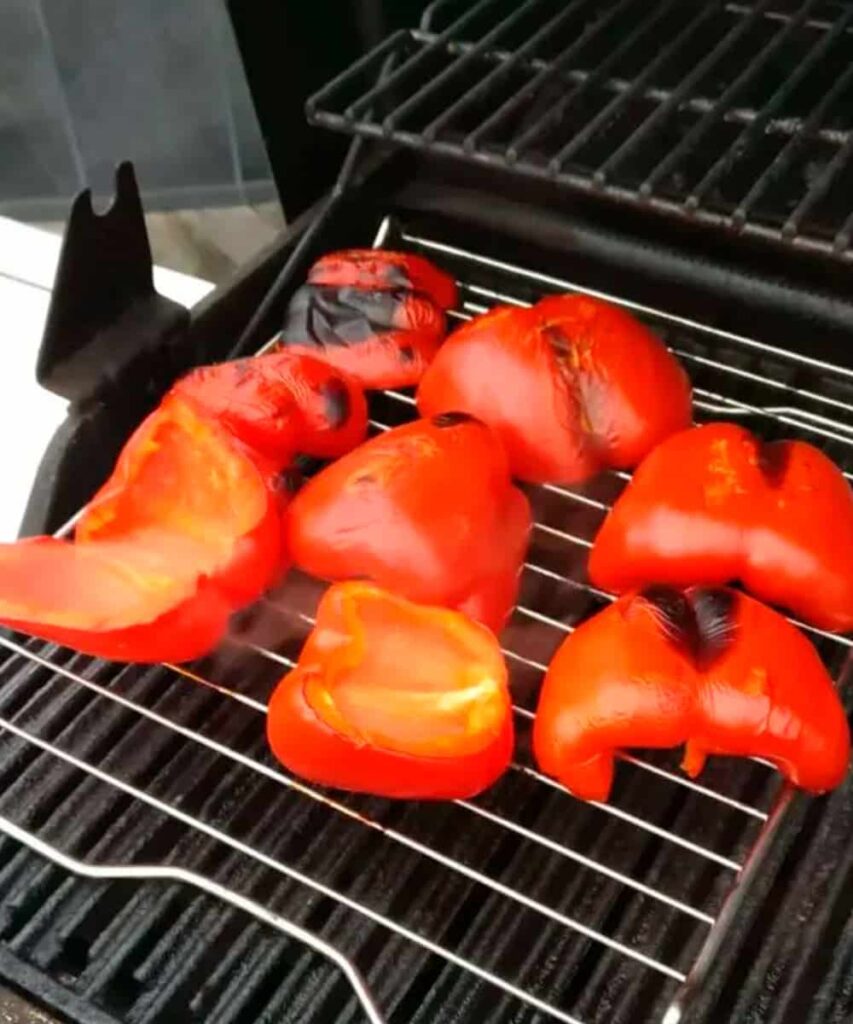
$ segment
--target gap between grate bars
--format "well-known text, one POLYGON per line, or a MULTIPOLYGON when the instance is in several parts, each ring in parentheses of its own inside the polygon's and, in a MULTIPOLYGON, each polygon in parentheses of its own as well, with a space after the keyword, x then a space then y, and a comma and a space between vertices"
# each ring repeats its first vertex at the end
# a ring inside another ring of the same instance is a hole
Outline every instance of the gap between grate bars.
MULTIPOLYGON (((8 650, 53 672, 52 680, 75 684, 231 761, 356 822, 441 867, 584 938, 600 944, 642 968, 653 970, 668 981, 685 982, 685 971, 603 933, 406 834, 368 818, 338 800, 210 738, 1 636, 0 643, 8 650)), ((7 718, 0 718, 0 728, 175 818, 316 891, 320 892, 523 1002, 559 1020, 577 1023, 577 1018, 509 981, 362 903, 278 861, 198 819, 16 725, 7 718)), ((852 440, 832 416, 816 413, 817 420, 810 419, 802 402, 831 411, 853 412, 852 405, 718 361, 679 350, 681 357, 766 387, 775 395, 785 393, 785 406, 757 406, 710 392, 726 411, 767 417, 848 446, 852 440)), ((558 857, 600 874, 642 897, 670 908, 714 933, 715 915, 535 831, 474 801, 454 801, 459 811, 484 821, 558 857)), ((742 862, 646 820, 615 803, 595 805, 600 812, 659 838, 666 844, 703 859, 729 874, 734 892, 742 862)), ((402 243, 427 254, 443 255, 463 264, 489 265, 545 290, 581 290, 571 283, 418 236, 402 234, 402 243)), ((776 811, 770 813, 686 778, 639 757, 623 755, 631 770, 646 771, 698 797, 718 803, 721 812, 737 813, 761 822, 765 831, 774 824, 776 811)), ((713 335, 750 350, 801 361, 806 367, 846 374, 837 368, 643 307, 633 306, 637 311, 683 327, 713 335)), ((183 667, 167 668, 263 715, 266 704, 183 667)), ((574 589, 587 590, 600 600, 610 597, 530 559, 523 570, 574 589)), ((565 487, 547 486, 544 491, 603 514, 609 504, 565 487)), ((562 635, 574 625, 522 604, 516 613, 562 635)), ((461 282, 463 293, 488 301, 521 302, 510 294, 461 282)), ((538 528, 568 545, 588 547, 590 540, 539 522, 538 528)), ((560 791, 559 785, 525 764, 515 763, 512 769, 537 783, 560 791)), ((545 663, 505 646, 508 659, 542 673, 545 663)), ((277 651, 252 646, 251 652, 289 668, 294 662, 277 651)), ((411 397, 390 391, 385 397, 400 406, 405 417, 411 413, 411 397)), ((458 314, 464 317, 487 307, 467 300, 458 314)), ((851 646, 848 639, 820 633, 824 640, 843 648, 851 646)), ((336 955, 335 960, 354 979, 352 964, 336 955)), ((516 713, 522 721, 533 716, 529 709, 516 705, 516 713)), ((375 244, 382 244, 390 228, 384 221, 375 244)), ((13 834, 18 826, 0 821, 0 829, 13 834)), ((312 622, 311 616, 302 612, 295 613, 306 626, 312 622)), ((386 429, 390 424, 374 419, 374 429, 386 429)), ((320 939, 320 951, 329 954, 320 939)))

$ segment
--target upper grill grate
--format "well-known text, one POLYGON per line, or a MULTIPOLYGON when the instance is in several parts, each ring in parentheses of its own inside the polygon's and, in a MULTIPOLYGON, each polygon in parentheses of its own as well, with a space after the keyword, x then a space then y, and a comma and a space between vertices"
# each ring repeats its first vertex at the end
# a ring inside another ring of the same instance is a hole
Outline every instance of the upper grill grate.
MULTIPOLYGON (((598 524, 626 480, 611 472, 580 488, 531 488, 537 523, 524 571, 519 608, 501 639, 511 668, 520 744, 514 768, 491 791, 476 800, 421 806, 325 792, 287 776, 266 753, 263 728, 267 697, 308 633, 319 587, 299 575, 251 612, 218 654, 190 667, 114 666, 45 645, 0 639, 8 655, 0 688, 0 814, 56 848, 91 864, 158 864, 191 871, 319 935, 360 967, 383 1014, 399 1022, 557 1020, 577 1024, 662 1019, 676 1021, 679 989, 701 956, 726 934, 726 898, 743 891, 743 866, 791 797, 765 764, 714 760, 698 783, 680 775, 670 755, 652 751, 625 757, 610 805, 582 804, 534 769, 526 743, 543 667, 567 631, 609 598, 584 582, 585 555, 598 524)), ((44 966, 61 963, 67 985, 124 1019, 151 1023, 177 1019, 243 1023, 275 1009, 274 1020, 354 1019, 346 985, 290 951, 270 975, 270 947, 259 939, 258 924, 212 913, 204 895, 176 898, 173 886, 139 906, 140 896, 103 886, 83 897, 71 887, 33 886, 33 866, 14 841, 0 841, 0 876, 7 907, 28 906, 26 914, 6 913, 2 938, 16 953, 44 966), (228 993, 259 972, 267 979, 264 999, 235 1006, 228 993)), ((769 436, 799 436, 819 444, 853 476, 853 372, 634 305, 687 363, 695 381, 697 418, 735 417, 769 436)), ((385 221, 376 243, 421 251, 455 274, 461 285, 460 319, 500 302, 527 303, 548 292, 574 290, 573 284, 409 232, 389 237, 385 221)), ((382 430, 413 417, 411 396, 387 391, 372 403, 372 429, 382 430)), ((848 663, 851 641, 812 629, 810 634, 839 681, 848 663)))
POLYGON ((853 256, 853 7, 830 0, 762 0, 746 3, 715 1, 699 4, 675 0, 478 0, 436 0, 417 29, 397 32, 310 99, 307 114, 317 124, 511 170, 529 177, 551 180, 626 204, 806 248, 848 260, 853 256))

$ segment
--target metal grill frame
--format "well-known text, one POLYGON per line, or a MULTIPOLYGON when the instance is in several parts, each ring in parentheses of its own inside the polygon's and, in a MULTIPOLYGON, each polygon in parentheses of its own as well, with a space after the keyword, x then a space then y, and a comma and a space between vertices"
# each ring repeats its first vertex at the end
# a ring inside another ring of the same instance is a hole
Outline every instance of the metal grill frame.
POLYGON ((853 208, 830 226, 809 219, 853 160, 853 130, 836 127, 828 118, 840 96, 853 88, 853 61, 799 119, 787 115, 785 103, 853 29, 853 9, 838 10, 834 19, 819 16, 822 0, 799 0, 791 12, 774 10, 769 0, 747 4, 722 1, 694 6, 691 18, 672 38, 654 39, 655 28, 678 6, 678 0, 614 0, 599 18, 593 18, 561 51, 540 58, 539 47, 585 9, 598 10, 592 0, 573 0, 547 18, 544 0, 524 0, 509 12, 490 13, 500 0, 482 0, 442 21, 442 15, 454 0, 435 0, 427 9, 418 28, 396 32, 307 100, 306 110, 312 123, 336 130, 503 170, 686 222, 710 225, 767 242, 796 244, 797 248, 845 261, 853 260, 853 208), (832 149, 825 163, 809 174, 797 199, 778 224, 763 219, 755 207, 815 142, 832 149), (626 185, 618 166, 661 127, 675 132, 673 119, 687 111, 697 119, 635 185, 626 185), (814 36, 794 70, 758 108, 743 105, 737 100, 799 33, 814 36), (736 133, 681 196, 659 186, 720 125, 731 125, 736 133), (713 190, 758 142, 770 135, 781 139, 779 149, 762 162, 729 210, 710 200, 713 190), (629 104, 642 99, 650 109, 615 149, 583 171, 572 165, 572 157, 626 113, 629 104), (656 84, 656 75, 683 47, 701 37, 707 21, 722 13, 732 24, 671 88, 656 84), (703 95, 696 89, 708 72, 722 73, 727 57, 759 25, 768 27, 768 38, 744 69, 726 80, 718 95, 703 95), (593 89, 603 89, 613 96, 565 140, 537 153, 535 146, 572 106, 584 103, 593 89), (558 81, 567 91, 536 116, 535 122, 490 146, 488 136, 558 81), (595 67, 580 66, 575 59, 609 27, 621 22, 630 30, 595 67), (620 77, 618 59, 648 35, 653 56, 635 77, 620 77), (454 121, 479 104, 485 109, 472 123, 452 131, 454 121), (517 90, 507 95, 506 82, 514 75, 522 78, 517 90))
MULTIPOLYGON (((534 832, 471 801, 456 801, 463 809, 573 862, 604 874, 648 898, 663 902, 708 930, 698 957, 687 972, 613 939, 404 834, 361 815, 342 802, 173 721, 2 636, 0 646, 53 672, 54 678, 67 680, 220 754, 384 835, 387 841, 402 844, 448 871, 460 872, 485 887, 571 931, 602 944, 677 986, 663 1018, 664 1024, 675 1024, 682 1019, 685 1000, 701 982, 726 936, 756 872, 795 799, 791 787, 782 786, 771 808, 756 808, 634 755, 624 755, 624 760, 718 804, 721 813, 742 814, 762 823, 746 860, 742 862, 643 820, 617 804, 597 805, 604 812, 705 859, 732 877, 728 898, 715 916, 534 832)), ((387 927, 552 1018, 582 1024, 574 1015, 545 1003, 531 993, 338 892, 192 817, 121 779, 0 717, 0 728, 245 854, 387 927)), ((706 413, 772 420, 813 440, 853 448, 853 423, 838 419, 841 412, 853 414, 853 405, 681 350, 681 357, 768 389, 780 402, 757 406, 715 391, 697 389, 697 407, 706 413)), ((6 818, 0 818, 0 830, 71 870, 94 877, 174 877, 207 890, 279 930, 299 938, 333 960, 345 972, 372 1023, 382 1019, 354 966, 334 948, 234 891, 228 891, 205 877, 165 866, 83 864, 6 818)), ((544 290, 585 291, 566 281, 406 233, 390 240, 391 221, 384 219, 373 244, 396 244, 436 257, 490 264, 544 290)), ((733 344, 853 379, 853 372, 628 302, 622 302, 635 311, 733 344)), ((465 319, 499 300, 523 304, 516 297, 462 282, 466 300, 455 315, 465 319)), ((264 704, 214 680, 200 677, 185 667, 167 666, 170 670, 264 714, 264 704)), ((602 510, 607 504, 576 489, 551 486, 544 489, 567 501, 602 510)), ((573 626, 524 605, 517 614, 563 634, 573 626)), ((589 546, 589 540, 545 524, 538 527, 568 545, 589 546)), ((561 788, 527 764, 515 762, 513 769, 546 786, 561 788)), ((275 651, 254 646, 253 653, 291 668, 292 660, 275 651)), ((507 657, 541 673, 546 665, 506 648, 507 657)), ((853 641, 812 629, 813 633, 849 651, 853 641)), ((385 398, 405 408, 412 404, 410 396, 390 391, 385 398)), ((554 575, 552 571, 528 560, 526 571, 554 575)), ((562 584, 590 591, 586 584, 559 576, 562 584)), ((520 719, 533 717, 529 709, 515 706, 520 719)), ((387 423, 373 419, 373 430, 387 429, 387 423)), ((304 625, 310 625, 310 615, 298 613, 304 625)), ((613 474, 624 482, 628 474, 613 474)), ((59 533, 69 532, 72 520, 59 533)), ((844 675, 851 664, 848 652, 844 675)), ((596 599, 609 597, 594 591, 596 599)))

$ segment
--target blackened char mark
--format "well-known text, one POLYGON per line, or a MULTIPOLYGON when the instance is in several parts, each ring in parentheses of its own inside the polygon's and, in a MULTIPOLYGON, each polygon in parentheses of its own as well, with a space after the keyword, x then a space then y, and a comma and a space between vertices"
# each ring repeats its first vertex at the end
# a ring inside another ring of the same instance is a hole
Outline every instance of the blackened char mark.
POLYGON ((326 417, 331 428, 336 429, 342 426, 348 420, 351 410, 351 405, 349 391, 346 385, 340 378, 332 377, 322 387, 321 392, 324 400, 326 417))
POLYGON ((689 593, 696 620, 700 646, 697 652, 697 663, 704 668, 711 664, 726 651, 736 638, 737 632, 737 609, 738 595, 734 590, 724 588, 695 587, 689 593))
POLYGON ((660 628, 668 640, 700 669, 705 669, 724 653, 736 637, 736 593, 724 588, 694 588, 686 592, 664 585, 652 585, 640 591, 640 597, 654 608, 660 628))
POLYGON ((279 474, 276 482, 279 492, 287 496, 291 496, 299 490, 303 480, 303 476, 299 469, 291 467, 284 470, 279 474))
POLYGON ((785 441, 777 441, 773 442, 760 442, 758 446, 758 466, 767 482, 772 488, 781 486, 786 475, 790 452, 790 443, 785 441))
POLYGON ((654 609, 659 627, 670 642, 684 654, 692 659, 698 645, 697 624, 692 606, 684 593, 673 587, 662 585, 652 585, 643 589, 639 596, 654 609))
POLYGON ((433 424, 440 428, 446 428, 458 425, 467 422, 474 421, 475 417, 465 412, 459 411, 450 411, 433 416, 432 420, 433 424))
POLYGON ((305 478, 312 476, 322 468, 324 464, 323 460, 314 456, 310 456, 303 453, 297 453, 293 460, 292 468, 294 472, 305 478))
POLYGON ((365 291, 347 287, 340 288, 311 285, 304 285, 295 293, 288 308, 280 335, 282 345, 296 345, 323 348, 329 346, 352 347, 394 328, 401 302, 400 293, 392 291, 365 291))
POLYGON ((404 290, 411 291, 413 286, 410 276, 403 266, 393 261, 389 260, 383 263, 381 273, 382 278, 384 283, 392 288, 396 288, 404 290))

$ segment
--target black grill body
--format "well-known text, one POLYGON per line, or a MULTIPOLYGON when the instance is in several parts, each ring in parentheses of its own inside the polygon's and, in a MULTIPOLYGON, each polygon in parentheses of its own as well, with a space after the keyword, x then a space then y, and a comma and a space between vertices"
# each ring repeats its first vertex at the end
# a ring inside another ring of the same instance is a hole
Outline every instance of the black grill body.
MULTIPOLYGON (((295 788, 265 751, 262 707, 305 635, 318 587, 297 576, 236 624, 233 640, 204 662, 183 668, 115 666, 21 637, 0 638, 0 815, 88 865, 156 864, 189 870, 278 913, 331 943, 357 966, 386 1019, 394 1024, 573 1020, 588 1024, 688 1021, 821 1024, 851 1019, 851 782, 822 800, 795 796, 764 765, 715 759, 694 787, 679 776, 676 756, 648 750, 620 766, 612 806, 580 804, 532 772, 527 739, 542 667, 567 629, 604 603, 584 584, 585 545, 625 481, 609 473, 579 489, 531 489, 537 521, 518 610, 505 633, 520 740, 517 768, 470 806, 401 803, 295 788)), ((627 303, 678 351, 696 384, 697 418, 733 417, 769 438, 798 435, 819 445, 853 473, 853 319, 845 260, 814 246, 775 245, 762 231, 731 236, 631 203, 621 204, 499 165, 419 143, 398 152, 370 142, 350 160, 351 175, 233 285, 214 294, 182 322, 170 315, 159 344, 125 331, 113 377, 80 390, 37 483, 26 524, 28 532, 58 530, 101 481, 124 438, 183 365, 259 348, 278 328, 289 297, 316 256, 333 248, 377 244, 422 252, 456 275, 462 286, 461 319, 501 301, 528 303, 549 292, 583 288, 627 303)), ((0 839, 0 974, 65 1016, 79 1022, 341 1022, 365 1020, 350 984, 328 960, 255 917, 184 882, 84 880, 6 837, 0 839)), ((848 699, 849 644, 843 639, 811 635, 848 699)), ((374 430, 412 417, 406 394, 377 394, 371 402, 374 430)), ((110 274, 94 248, 68 238, 77 272, 110 274)), ((125 230, 143 230, 130 201, 116 213, 125 230)), ((66 365, 59 329, 47 341, 53 367, 66 365)), ((96 342, 105 325, 95 316, 90 338, 74 337, 75 352, 96 342)), ((432 17, 445 17, 450 4, 438 3, 432 17)))

